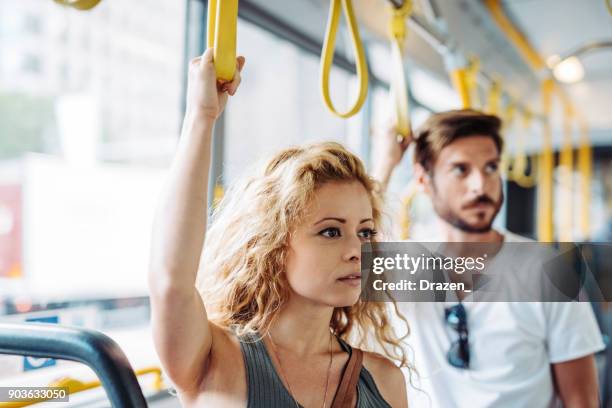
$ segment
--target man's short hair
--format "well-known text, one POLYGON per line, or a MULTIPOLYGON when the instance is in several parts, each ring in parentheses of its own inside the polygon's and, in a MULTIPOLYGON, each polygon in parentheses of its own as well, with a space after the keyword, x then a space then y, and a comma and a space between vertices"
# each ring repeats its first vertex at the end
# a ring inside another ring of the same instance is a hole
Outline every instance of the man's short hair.
POLYGON ((493 140, 500 155, 503 148, 503 140, 500 134, 502 122, 499 117, 470 109, 454 110, 434 114, 415 132, 415 147, 414 162, 421 164, 426 171, 431 171, 442 149, 458 139, 477 135, 488 136, 493 140))

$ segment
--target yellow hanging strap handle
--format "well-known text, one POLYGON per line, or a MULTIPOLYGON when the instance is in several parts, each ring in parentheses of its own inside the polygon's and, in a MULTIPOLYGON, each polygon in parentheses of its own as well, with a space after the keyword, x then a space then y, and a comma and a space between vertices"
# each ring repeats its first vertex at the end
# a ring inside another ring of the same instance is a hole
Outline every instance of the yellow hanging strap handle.
POLYGON ((101 0, 53 0, 57 3, 66 6, 74 8, 78 10, 84 11, 92 9, 99 4, 101 0))
POLYGON ((605 0, 607 8, 610 14, 612 15, 612 0, 605 0))
POLYGON ((480 63, 479 59, 475 57, 471 57, 469 61, 468 69, 467 74, 467 79, 468 91, 470 92, 471 102, 472 107, 478 108, 478 109, 482 108, 482 102, 478 90, 478 84, 477 80, 478 74, 480 70, 480 63))
MULTIPOLYGON (((54 388, 68 388, 68 395, 70 395, 100 387, 102 382, 98 381, 84 382, 68 377, 64 377, 50 383, 48 386, 54 388)), ((154 391, 161 391, 164 386, 162 378, 162 372, 160 368, 156 367, 149 367, 136 371, 135 374, 138 377, 149 374, 153 374, 155 378, 153 384, 154 391)), ((48 399, 35 400, 14 402, 0 402, 0 408, 20 408, 37 404, 50 400, 48 399)))
POLYGON ((467 68, 456 68, 451 71, 450 75, 452 84, 459 96, 461 101, 461 105, 463 109, 472 108, 471 97, 467 79, 468 75, 468 71, 467 68))
POLYGON ((532 160, 531 172, 527 174, 528 159, 525 148, 525 136, 528 132, 531 126, 533 115, 530 110, 524 109, 522 112, 522 126, 517 137, 517 146, 515 151, 515 155, 512 168, 512 179, 520 186, 526 188, 530 188, 534 186, 537 180, 535 176, 535 164, 532 160))
POLYGON ((554 87, 554 83, 552 79, 547 79, 542 84, 542 111, 545 117, 543 125, 543 130, 542 149, 539 160, 538 195, 537 224, 538 240, 542 242, 552 242, 554 233, 553 224, 553 177, 554 155, 552 148, 552 133, 550 121, 550 117, 552 109, 552 95, 554 87))
POLYGON ((592 150, 589 139, 589 132, 588 127, 584 119, 581 119, 580 124, 580 145, 578 153, 578 165, 580 177, 580 184, 581 188, 580 201, 581 205, 580 212, 580 228, 583 241, 590 239, 590 214, 591 192, 592 166, 592 150))
POLYGON ((226 81, 231 81, 234 77, 236 66, 237 19, 238 17, 238 0, 208 0, 208 7, 207 34, 207 48, 214 47, 213 57, 217 78, 226 81))
POLYGON ((416 181, 412 180, 409 184, 403 197, 402 201, 400 219, 400 229, 401 227, 400 236, 400 240, 407 240, 410 238, 411 220, 411 212, 412 204, 418 192, 416 181))
POLYGON ((500 168, 503 175, 505 175, 508 180, 512 180, 513 174, 510 167, 511 163, 508 152, 508 139, 507 135, 514 124, 516 109, 515 103, 511 100, 510 100, 503 111, 501 113, 503 120, 502 136, 504 141, 504 150, 501 157, 500 164, 500 168))
POLYGON ((500 115, 501 108, 502 88, 500 81, 496 80, 491 83, 488 94, 487 101, 487 106, 485 110, 488 114, 496 115, 500 115))
POLYGON ((461 99, 462 108, 466 109, 480 106, 480 99, 477 90, 477 76, 479 69, 479 63, 477 58, 470 58, 470 59, 467 65, 462 67, 453 69, 450 74, 452 84, 461 99))
POLYGON ((322 51, 321 66, 321 86, 324 103, 329 110, 337 116, 344 118, 348 118, 356 114, 362 107, 367 95, 368 87, 368 71, 363 46, 360 37, 356 18, 353 11, 351 0, 330 0, 330 12, 322 51), (346 17, 349 30, 352 41, 353 49, 356 61, 356 68, 359 85, 359 90, 357 98, 353 105, 347 112, 341 113, 336 110, 331 100, 330 93, 330 77, 335 47, 336 39, 342 8, 346 17))
POLYGON ((569 103, 565 103, 564 108, 563 133, 563 140, 559 160, 560 181, 561 189, 561 198, 560 202, 561 210, 560 230, 559 239, 562 242, 571 242, 573 238, 573 128, 572 123, 574 114, 572 108, 569 103))
POLYGON ((389 27, 391 42, 391 65, 392 67, 390 88, 395 107, 395 122, 398 134, 404 138, 410 137, 411 133, 408 91, 405 71, 404 66, 404 48, 407 35, 406 18, 408 18, 412 12, 412 0, 405 0, 402 6, 398 8, 392 7, 392 15, 389 27))
POLYGON ((212 205, 214 209, 215 208, 217 207, 223 198, 225 193, 223 185, 219 184, 215 184, 214 190, 213 203, 212 205))
POLYGON ((500 166, 500 170, 503 176, 512 181, 514 173, 510 171, 510 160, 508 154, 507 139, 506 134, 509 133, 509 129, 513 126, 516 109, 514 102, 510 99, 504 110, 501 109, 501 104, 503 92, 502 82, 498 80, 493 80, 489 89, 487 99, 487 105, 485 109, 487 113, 501 117, 502 121, 502 127, 501 136, 504 143, 504 148, 501 153, 500 166))

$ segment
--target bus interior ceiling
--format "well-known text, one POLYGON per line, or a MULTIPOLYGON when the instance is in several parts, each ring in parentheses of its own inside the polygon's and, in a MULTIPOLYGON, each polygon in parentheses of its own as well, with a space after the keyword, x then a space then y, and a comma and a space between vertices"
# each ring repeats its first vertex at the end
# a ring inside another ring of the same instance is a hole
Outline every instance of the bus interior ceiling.
MULTIPOLYGON (((416 0, 414 4, 414 14, 409 23, 406 45, 409 71, 412 64, 449 83, 448 66, 452 59, 478 57, 481 69, 489 80, 500 79, 504 91, 537 113, 541 104, 541 80, 551 73, 549 67, 534 68, 526 61, 493 19, 484 0, 473 1, 463 0, 452 1, 416 0), (443 48, 434 43, 441 40, 447 42, 443 48), (432 32, 438 35, 435 41, 429 38, 432 32), (423 34, 425 28, 430 34, 423 34)), ((612 25, 603 1, 593 1, 590 8, 573 1, 536 0, 530 1, 508 0, 499 2, 508 18, 545 61, 552 56, 563 56, 585 45, 612 39, 612 25)), ((593 145, 609 145, 612 121, 607 102, 612 92, 612 52, 592 52, 584 58, 585 79, 563 90, 589 125, 590 135, 593 145)), ((297 3, 278 0, 248 0, 243 3, 249 3, 275 16, 322 43, 329 1, 311 0, 297 3)), ((356 0, 353 5, 361 26, 361 32, 365 43, 387 44, 389 36, 390 0, 356 0)), ((340 35, 337 47, 340 54, 352 58, 348 37, 340 35)), ((561 133, 563 108, 553 109, 553 132, 561 133)), ((485 100, 488 84, 483 81, 480 85, 482 98, 485 100)), ((540 146, 537 140, 531 149, 538 150, 540 146)), ((556 136, 553 140, 555 147, 559 143, 556 136)))
MULTIPOLYGON (((532 158, 542 152, 545 138, 541 137, 544 122, 549 120, 552 130, 552 144, 557 154, 561 150, 564 138, 568 103, 572 105, 571 139, 576 152, 581 141, 579 137, 582 123, 587 125, 589 145, 593 147, 594 161, 600 165, 592 178, 604 186, 597 190, 599 205, 612 207, 612 116, 610 112, 612 89, 612 50, 604 48, 612 46, 612 19, 603 0, 576 1, 572 0, 413 0, 414 9, 406 24, 408 33, 405 45, 406 64, 409 80, 418 81, 418 76, 409 75, 417 71, 424 72, 447 88, 457 109, 462 102, 454 91, 450 71, 476 62, 479 66, 477 91, 481 104, 474 107, 485 109, 492 84, 499 84, 504 93, 502 106, 516 105, 523 115, 533 114, 536 126, 528 132, 525 150, 532 158), (543 81, 553 77, 553 71, 564 58, 579 54, 585 78, 569 85, 556 81, 557 92, 553 98, 551 116, 547 118, 543 111, 543 81), (502 26, 494 11, 501 12, 511 28, 502 26), (511 39, 510 29, 515 29, 519 36, 511 39)), ((130 259, 112 267, 88 265, 84 274, 78 262, 48 265, 34 262, 33 248, 45 248, 55 233, 50 233, 36 240, 35 224, 51 212, 33 211, 23 203, 24 232, 24 268, 15 273, 16 279, 0 270, 0 321, 12 323, 24 320, 58 323, 68 322, 110 333, 130 358, 137 356, 138 365, 147 366, 156 358, 148 326, 150 309, 145 280, 146 268, 142 261, 146 253, 145 244, 133 245, 141 251, 131 250, 130 259), (112 269, 107 275, 122 281, 119 289, 106 284, 105 269, 112 269), (35 292, 30 285, 36 279, 58 285, 39 286, 35 292), (79 279, 71 280, 68 270, 79 270, 79 279), (118 276, 130 268, 138 271, 131 276, 118 276), (57 315, 54 322, 49 321, 49 313, 57 315), (3 306, 3 296, 10 300, 3 306), (138 327, 132 327, 132 322, 138 322, 138 327)), ((131 214, 139 214, 134 230, 148 224, 153 208, 139 209, 137 205, 146 205, 157 191, 163 166, 151 166, 140 174, 138 169, 132 174, 120 173, 133 164, 126 160, 126 168, 114 167, 111 175, 101 171, 87 187, 72 180, 75 170, 42 160, 31 178, 57 175, 58 186, 73 194, 65 200, 74 200, 73 207, 78 210, 82 195, 90 202, 83 201, 83 212, 74 211, 84 219, 73 221, 75 225, 90 217, 96 216, 95 205, 100 204, 98 218, 103 219, 121 207, 126 225, 131 214), (127 196, 136 184, 148 195, 133 203, 104 201, 103 191, 114 191, 127 196)), ((293 38, 283 38, 298 43, 298 51, 306 51, 313 55, 317 64, 325 34, 330 0, 240 0, 239 16, 259 30, 282 36, 282 27, 293 33, 293 38), (274 20, 275 27, 266 23, 274 20)), ((391 10, 391 0, 352 0, 370 69, 370 95, 373 101, 373 83, 378 91, 389 86, 391 75, 387 58, 377 58, 377 49, 389 49, 389 25, 391 10)), ((507 209, 502 222, 513 231, 535 236, 538 220, 537 202, 538 186, 526 188, 515 183, 506 187, 507 209)), ((199 46, 198 53, 205 47, 202 36, 206 31, 205 0, 185 0, 184 4, 200 6, 194 18, 187 13, 186 25, 180 25, 184 31, 186 58, 199 46), (198 37, 190 48, 190 36, 198 37)), ((338 33, 336 52, 343 60, 341 68, 353 72, 353 49, 346 29, 338 33)), ((221 173, 227 171, 226 160, 231 151, 222 144, 214 146, 216 158, 212 165, 214 177, 221 181, 219 186, 211 185, 211 192, 218 186, 222 192, 225 185, 221 173)), ((34 190, 42 191, 41 197, 56 198, 52 188, 29 182, 23 200, 32 200, 34 190)), ((149 400, 152 406, 177 406, 178 402, 165 389, 149 400)), ((108 401, 99 389, 94 402, 86 397, 81 406, 104 406, 108 401)), ((416 106, 432 112, 437 109, 420 100, 420 95, 410 93, 412 110, 416 106)), ((122 248, 112 248, 111 237, 107 247, 99 244, 100 259, 110 257, 100 253, 110 247, 113 254, 125 254, 122 248)), ((285 136, 268 135, 253 143, 272 144, 285 136)), ((249 60, 261 59, 265 62, 267 56, 239 49, 249 60)), ((172 146, 164 144, 160 156, 169 159, 172 146)), ((107 150, 124 148, 119 134, 116 145, 108 144, 107 150)), ((216 131, 225 133, 223 120, 231 120, 232 116, 224 115, 230 119, 221 119, 216 131)), ((310 100, 314 100, 320 92, 313 84, 310 100)), ((137 141, 137 146, 146 146, 150 141, 145 137, 137 141)), ((38 378, 36 372, 23 374, 24 378, 38 378)), ((16 0, 0 0, 0 25, 2 21, 2 3, 16 0)), ((174 65, 185 69, 188 58, 174 65)), ((20 359, 9 368, 22 369, 20 359)), ((42 259, 55 259, 54 254, 44 253, 42 259)), ((59 198, 53 204, 65 211, 59 198)), ((3 365, 0 357, 0 380, 5 380, 2 375, 3 365)), ((45 229, 52 230, 54 225, 51 219, 45 229)), ((612 354, 607 363, 612 374, 612 354)), ((69 364, 66 369, 60 365, 59 370, 75 370, 69 364)), ((168 138, 178 136, 178 126, 176 134, 168 132, 168 138)), ((319 131, 317 123, 308 129, 319 131)), ((69 219, 64 212, 58 219, 69 219)), ((511 149, 516 149, 516 143, 509 143, 511 149)), ((344 27, 346 22, 344 14, 341 18, 344 27)), ((182 77, 182 85, 186 85, 186 77, 182 77)), ((591 225, 598 222, 593 215, 591 225)), ((315 85, 317 79, 307 78, 315 85)), ((0 26, 0 41, 4 32, 0 26)), ((97 234, 106 231, 92 229, 97 234)), ((369 126, 370 117, 363 121, 369 126)), ((64 246, 76 241, 67 240, 64 246)), ((361 157, 368 164, 369 157, 361 157)), ((44 206, 38 202, 36 210, 44 206)), ((131 227, 121 225, 129 232, 131 227)), ((603 385, 610 389, 612 383, 603 385)), ((80 259, 78 252, 73 259, 80 259)), ((413 168, 401 170, 407 173, 413 168)))

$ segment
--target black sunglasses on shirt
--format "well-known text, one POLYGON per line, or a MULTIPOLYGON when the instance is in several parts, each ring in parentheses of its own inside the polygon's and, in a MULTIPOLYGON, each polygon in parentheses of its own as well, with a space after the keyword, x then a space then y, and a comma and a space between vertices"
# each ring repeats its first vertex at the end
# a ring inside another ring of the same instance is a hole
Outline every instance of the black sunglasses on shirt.
POLYGON ((445 323, 458 332, 459 338, 451 344, 451 346, 447 353, 447 361, 454 367, 462 369, 469 369, 470 358, 467 323, 467 313, 465 308, 462 303, 458 304, 447 308, 445 308, 445 323))

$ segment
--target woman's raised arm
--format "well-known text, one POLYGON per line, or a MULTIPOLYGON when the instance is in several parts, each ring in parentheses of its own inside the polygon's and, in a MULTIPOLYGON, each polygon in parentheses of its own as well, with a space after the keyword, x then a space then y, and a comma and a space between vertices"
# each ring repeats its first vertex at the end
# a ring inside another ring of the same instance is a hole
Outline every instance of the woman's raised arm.
POLYGON ((213 128, 215 121, 224 109, 228 96, 235 94, 240 82, 240 73, 245 59, 240 56, 237 61, 238 69, 233 82, 223 84, 217 83, 212 57, 212 50, 208 49, 202 56, 190 61, 186 111, 179 143, 156 213, 153 230, 149 270, 149 283, 152 313, 152 325, 155 347, 165 370, 174 384, 180 389, 187 391, 198 386, 212 343, 211 331, 202 299, 195 287, 196 278, 205 237, 207 218, 208 184, 213 128))

